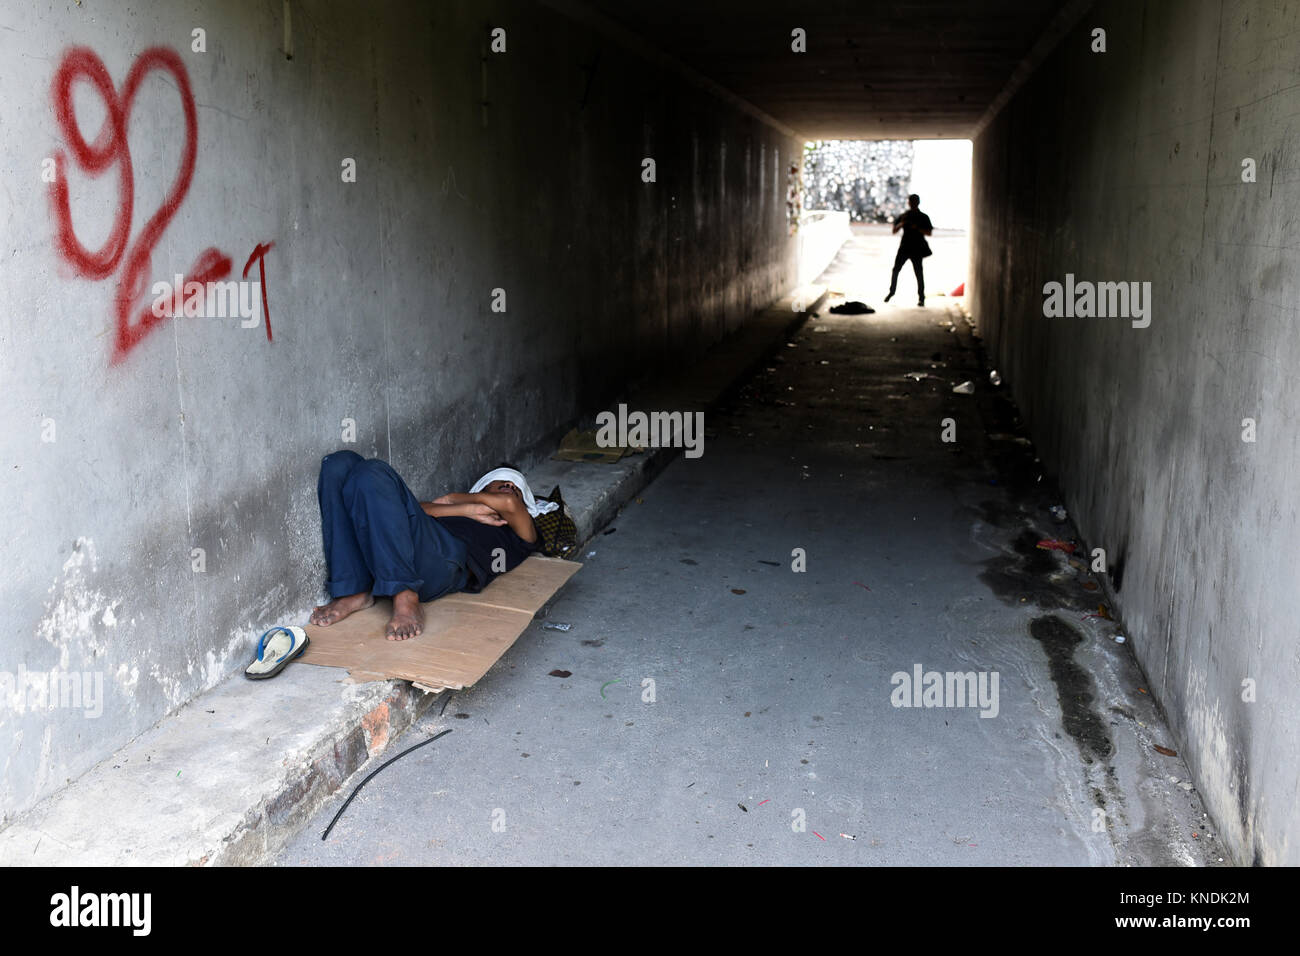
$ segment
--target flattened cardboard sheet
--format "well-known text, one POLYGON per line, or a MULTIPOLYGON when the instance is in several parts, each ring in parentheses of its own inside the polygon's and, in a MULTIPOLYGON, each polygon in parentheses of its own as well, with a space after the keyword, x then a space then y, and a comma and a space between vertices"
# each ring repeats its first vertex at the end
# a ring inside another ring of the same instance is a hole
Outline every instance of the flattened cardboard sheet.
POLYGON ((580 563, 532 555, 515 569, 498 577, 478 595, 460 592, 423 604, 425 619, 423 634, 404 641, 387 641, 384 631, 393 609, 390 598, 379 598, 374 605, 330 626, 304 625, 311 642, 298 660, 304 663, 347 668, 355 681, 369 681, 396 678, 410 680, 429 690, 460 689, 476 683, 518 638, 541 608, 580 567, 580 563))
POLYGON ((559 449, 550 456, 554 460, 606 463, 615 463, 626 455, 642 453, 643 449, 635 447, 605 447, 598 444, 596 438, 597 434, 596 430, 580 431, 573 429, 562 438, 559 449))

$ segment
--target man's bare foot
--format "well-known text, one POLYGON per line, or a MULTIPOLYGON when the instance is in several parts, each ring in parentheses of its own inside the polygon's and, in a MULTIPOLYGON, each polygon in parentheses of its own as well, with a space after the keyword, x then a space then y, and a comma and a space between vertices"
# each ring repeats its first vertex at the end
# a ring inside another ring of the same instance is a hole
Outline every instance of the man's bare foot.
POLYGON ((341 620, 355 612, 370 606, 374 603, 374 599, 369 591, 333 599, 325 605, 315 608, 310 619, 311 624, 321 626, 327 626, 341 620))
POLYGON ((394 611, 386 629, 386 635, 389 640, 404 640, 418 636, 423 631, 423 611, 416 591, 408 589, 393 596, 394 611))

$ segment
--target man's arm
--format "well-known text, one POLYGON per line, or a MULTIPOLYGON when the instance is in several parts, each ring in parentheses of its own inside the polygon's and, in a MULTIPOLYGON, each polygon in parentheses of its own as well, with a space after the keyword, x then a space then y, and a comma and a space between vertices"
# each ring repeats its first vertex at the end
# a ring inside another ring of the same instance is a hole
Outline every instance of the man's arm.
POLYGON ((537 539, 537 532, 532 518, 522 500, 514 494, 506 492, 496 493, 481 492, 463 496, 473 499, 497 512, 517 535, 526 542, 535 543, 537 539))
POLYGON ((477 500, 477 496, 472 494, 452 492, 440 496, 432 502, 436 504, 459 504, 472 503, 477 500))
POLYGON ((489 525, 502 526, 508 523, 504 517, 488 504, 473 501, 454 503, 445 503, 443 499, 449 496, 444 496, 432 502, 421 502, 420 504, 425 513, 435 518, 448 517, 468 517, 489 525))
POLYGON ((422 508, 433 517, 454 516, 466 516, 495 525, 507 524, 526 542, 535 543, 537 536, 535 525, 522 500, 514 494, 481 492, 475 493, 459 493, 453 492, 441 496, 429 503, 421 503, 422 508), (486 510, 498 516, 502 520, 487 520, 482 516, 486 510))

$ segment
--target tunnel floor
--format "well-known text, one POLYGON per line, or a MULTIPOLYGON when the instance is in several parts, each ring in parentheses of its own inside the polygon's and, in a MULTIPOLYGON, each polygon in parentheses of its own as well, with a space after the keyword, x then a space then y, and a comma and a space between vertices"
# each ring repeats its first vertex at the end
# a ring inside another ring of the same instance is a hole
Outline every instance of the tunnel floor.
MULTIPOLYGON (((566 633, 535 623, 479 685, 441 702, 387 751, 392 755, 443 728, 456 732, 400 760, 367 785, 324 843, 320 834, 344 798, 334 797, 277 859, 278 864, 632 864, 1217 865, 1222 855, 1182 759, 1155 750, 1176 748, 1115 621, 1095 578, 1038 540, 1075 538, 1072 524, 1055 520, 1052 476, 1042 477, 1006 394, 989 383, 978 346, 956 308, 942 300, 927 310, 881 305, 880 237, 858 235, 821 280, 863 298, 880 311, 864 316, 814 315, 772 360, 708 417, 703 457, 676 460, 589 545, 584 568, 558 597, 547 620, 572 625, 566 633), (902 683, 919 672, 974 673, 988 693, 973 706, 946 692, 930 698, 902 683), (966 379, 977 383, 975 396, 952 393, 966 379), (941 440, 950 417, 957 441, 941 440)), ((910 270, 894 303, 915 301, 910 270)))

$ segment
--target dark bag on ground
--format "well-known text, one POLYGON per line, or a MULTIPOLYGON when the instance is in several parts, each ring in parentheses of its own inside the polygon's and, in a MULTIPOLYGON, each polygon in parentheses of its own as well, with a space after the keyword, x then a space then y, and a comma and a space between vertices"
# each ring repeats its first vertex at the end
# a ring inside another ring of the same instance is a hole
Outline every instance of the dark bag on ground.
POLYGON ((860 314, 870 314, 876 311, 871 307, 860 301, 852 300, 836 306, 831 307, 828 311, 835 314, 847 314, 851 315, 860 314))
POLYGON ((544 556, 571 559, 575 557, 579 547, 576 524, 563 501, 558 484, 547 497, 540 499, 557 503, 560 507, 548 513, 535 516, 534 522, 539 534, 539 549, 544 556))

